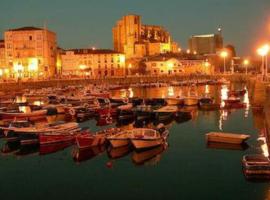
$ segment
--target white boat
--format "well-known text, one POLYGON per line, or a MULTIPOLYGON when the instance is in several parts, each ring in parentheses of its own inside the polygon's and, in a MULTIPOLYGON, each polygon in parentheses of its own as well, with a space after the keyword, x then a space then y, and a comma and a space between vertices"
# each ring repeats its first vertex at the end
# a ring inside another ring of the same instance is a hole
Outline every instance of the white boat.
POLYGON ((106 139, 109 141, 113 148, 117 148, 121 147, 126 146, 129 144, 130 132, 128 131, 124 131, 119 133, 118 134, 107 137, 106 139))
POLYGON ((133 146, 137 149, 145 149, 155 147, 164 144, 167 138, 169 133, 167 129, 162 125, 163 126, 158 127, 158 129, 157 130, 153 129, 147 129, 141 128, 130 131, 130 139, 133 146))

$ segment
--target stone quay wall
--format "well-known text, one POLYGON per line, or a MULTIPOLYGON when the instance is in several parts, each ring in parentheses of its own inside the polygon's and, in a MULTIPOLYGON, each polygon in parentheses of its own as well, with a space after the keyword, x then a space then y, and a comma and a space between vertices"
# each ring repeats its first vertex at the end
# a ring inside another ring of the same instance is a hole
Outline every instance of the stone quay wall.
POLYGON ((168 83, 172 81, 200 80, 211 79, 209 80, 219 79, 225 77, 227 80, 245 82, 249 80, 251 76, 241 75, 243 74, 227 75, 218 74, 216 75, 189 75, 167 76, 137 76, 119 77, 115 77, 96 79, 63 79, 41 80, 37 81, 19 82, 10 82, 0 83, 0 91, 4 92, 9 91, 19 91, 25 89, 34 89, 50 87, 60 87, 72 85, 77 85, 98 84, 121 84, 126 85, 140 83, 164 82, 168 83))

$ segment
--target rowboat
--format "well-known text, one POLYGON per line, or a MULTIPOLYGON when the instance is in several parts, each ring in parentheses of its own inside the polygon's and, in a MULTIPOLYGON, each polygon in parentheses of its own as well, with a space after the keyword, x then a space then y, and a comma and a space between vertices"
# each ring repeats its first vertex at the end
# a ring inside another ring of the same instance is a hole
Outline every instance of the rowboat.
POLYGON ((117 148, 129 145, 130 131, 123 131, 119 133, 111 136, 106 137, 106 138, 110 143, 113 148, 117 148))
POLYGON ((176 106, 165 106, 156 110, 154 110, 155 116, 157 120, 162 120, 175 116, 178 111, 178 107, 176 106))
POLYGON ((47 110, 37 110, 39 111, 28 112, 30 113, 16 112, 0 112, 0 118, 4 119, 21 118, 28 118, 32 117, 45 116, 47 114, 47 110))
POLYGON ((78 148, 81 149, 85 149, 90 148, 95 146, 99 146, 105 144, 106 138, 107 137, 111 136, 115 134, 120 131, 118 128, 111 128, 92 134, 90 132, 81 134, 78 134, 76 137, 76 143, 78 148))
POLYGON ((57 143, 72 142, 76 141, 75 140, 75 135, 73 134, 63 133, 65 134, 39 134, 39 144, 41 145, 45 145, 57 143))
POLYGON ((132 144, 135 148, 136 149, 145 149, 155 147, 164 144, 169 134, 168 130, 165 128, 163 124, 157 127, 157 130, 153 129, 143 129, 145 128, 131 130, 129 134, 130 135, 130 139, 132 144))
POLYGON ((167 105, 183 105, 184 103, 184 98, 182 97, 167 97, 166 99, 167 105))
POLYGON ((249 135, 241 134, 226 133, 216 132, 211 132, 207 134, 206 133, 206 138, 207 142, 218 142, 223 143, 238 144, 242 144, 251 137, 249 135))
POLYGON ((39 154, 42 155, 51 154, 57 152, 61 150, 63 150, 68 147, 74 144, 74 142, 72 141, 67 141, 69 142, 54 143, 45 145, 41 145, 39 149, 39 154))
POLYGON ((73 122, 69 122, 71 123, 59 123, 47 125, 40 127, 35 126, 23 127, 0 127, 4 132, 6 137, 7 141, 20 141, 21 145, 23 145, 34 144, 39 143, 39 137, 37 137, 41 134, 53 135, 54 134, 60 134, 73 132, 79 130, 78 124, 73 122))
POLYGON ((242 160, 243 169, 244 175, 245 173, 246 178, 251 179, 255 178, 256 179, 269 179, 270 177, 270 162, 269 158, 262 155, 245 155, 242 160))

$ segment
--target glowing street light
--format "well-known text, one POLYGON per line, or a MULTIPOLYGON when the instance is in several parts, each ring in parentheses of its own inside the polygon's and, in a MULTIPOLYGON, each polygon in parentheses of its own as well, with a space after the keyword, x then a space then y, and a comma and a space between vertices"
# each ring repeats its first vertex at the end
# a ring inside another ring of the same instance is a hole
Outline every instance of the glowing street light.
POLYGON ((267 75, 268 71, 268 58, 267 56, 270 50, 270 46, 267 44, 264 45, 258 49, 257 50, 258 56, 259 54, 262 58, 262 65, 261 67, 262 75, 264 78, 264 75, 267 75))
POLYGON ((247 69, 250 62, 248 59, 245 59, 243 62, 244 65, 246 70, 246 76, 248 71, 247 69))
POLYGON ((224 70, 224 74, 226 71, 226 59, 228 56, 228 52, 224 50, 224 51, 221 52, 220 55, 223 59, 224 61, 224 66, 223 64, 224 70))

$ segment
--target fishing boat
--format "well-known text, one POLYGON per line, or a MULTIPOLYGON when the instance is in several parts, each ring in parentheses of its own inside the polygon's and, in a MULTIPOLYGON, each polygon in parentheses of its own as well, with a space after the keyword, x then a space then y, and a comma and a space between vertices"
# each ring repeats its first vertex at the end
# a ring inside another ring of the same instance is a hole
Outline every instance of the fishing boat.
POLYGON ((103 145, 105 142, 107 137, 109 137, 114 135, 119 132, 120 132, 120 129, 116 128, 111 128, 93 134, 89 132, 87 134, 87 132, 82 134, 78 134, 76 137, 76 143, 79 149, 83 149, 90 148, 96 146, 103 145))
POLYGON ((241 134, 226 133, 216 132, 211 132, 207 134, 206 135, 206 141, 209 142, 230 143, 228 144, 242 144, 251 137, 249 136, 251 135, 241 134))
POLYGON ((155 147, 165 143, 169 133, 168 128, 167 130, 163 124, 159 124, 156 129, 148 129, 142 128, 131 130, 129 134, 130 135, 130 139, 132 144, 135 148, 136 149, 145 149, 155 147))

